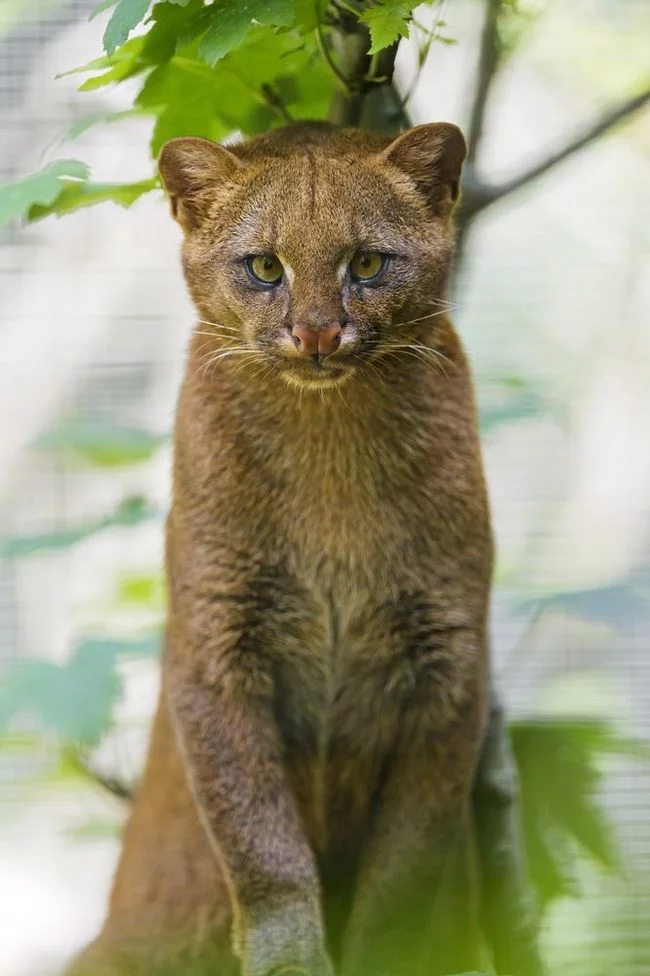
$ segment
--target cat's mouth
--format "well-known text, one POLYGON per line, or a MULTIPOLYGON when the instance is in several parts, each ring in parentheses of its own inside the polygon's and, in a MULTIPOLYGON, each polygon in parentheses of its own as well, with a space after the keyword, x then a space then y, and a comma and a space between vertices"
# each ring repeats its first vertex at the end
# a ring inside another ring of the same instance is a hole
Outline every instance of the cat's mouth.
POLYGON ((320 359, 314 357, 304 361, 294 361, 283 372, 283 377, 290 386, 300 389, 320 390, 331 389, 341 385, 351 378, 356 368, 351 362, 339 360, 331 363, 328 358, 320 359))

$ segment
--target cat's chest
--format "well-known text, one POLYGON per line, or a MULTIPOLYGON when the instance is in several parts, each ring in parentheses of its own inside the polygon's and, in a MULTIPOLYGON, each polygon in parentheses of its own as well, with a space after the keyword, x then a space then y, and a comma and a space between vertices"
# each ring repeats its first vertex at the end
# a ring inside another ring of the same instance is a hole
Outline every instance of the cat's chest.
POLYGON ((351 600, 354 591, 372 584, 373 579, 382 577, 388 564, 393 574, 399 573, 414 540, 420 540, 431 531, 435 517, 430 501, 431 472, 429 458, 410 455, 405 445, 386 440, 348 443, 342 438, 335 445, 311 443, 285 467, 282 477, 277 479, 277 530, 285 541, 300 574, 308 577, 312 586, 338 592, 341 600, 351 600))

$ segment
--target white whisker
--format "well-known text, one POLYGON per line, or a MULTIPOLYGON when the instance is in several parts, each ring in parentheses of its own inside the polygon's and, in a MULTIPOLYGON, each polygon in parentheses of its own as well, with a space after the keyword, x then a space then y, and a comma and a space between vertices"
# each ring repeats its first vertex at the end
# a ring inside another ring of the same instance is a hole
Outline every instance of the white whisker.
POLYGON ((203 324, 214 327, 214 328, 228 330, 235 333, 239 333, 242 331, 232 326, 227 326, 222 323, 216 323, 208 320, 198 319, 197 320, 198 323, 203 324))

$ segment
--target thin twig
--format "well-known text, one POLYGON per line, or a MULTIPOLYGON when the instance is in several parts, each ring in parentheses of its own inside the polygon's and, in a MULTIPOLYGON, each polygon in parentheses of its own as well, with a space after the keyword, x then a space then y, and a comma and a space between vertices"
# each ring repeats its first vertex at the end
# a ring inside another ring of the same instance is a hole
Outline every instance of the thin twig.
POLYGON ((441 26, 447 0, 439 0, 439 11, 435 17, 432 26, 428 28, 412 18, 412 24, 424 34, 424 41, 420 46, 418 42, 418 67, 411 83, 407 90, 400 100, 399 107, 400 113, 404 113, 419 84, 423 70, 432 46, 437 38, 438 31, 441 26))
POLYGON ((574 154, 592 143, 645 106, 650 100, 650 87, 638 95, 607 111, 588 128, 570 141, 563 147, 527 169, 518 175, 498 185, 493 185, 479 182, 477 198, 479 206, 474 209, 474 213, 491 203, 504 197, 538 178, 574 154))
POLYGON ((481 38, 478 65, 474 83, 474 90, 467 134, 468 162, 473 164, 476 160, 483 131, 486 108, 492 84, 497 74, 500 58, 500 49, 498 31, 498 22, 502 0, 486 0, 485 16, 481 38))
POLYGON ((119 799, 125 801, 129 801, 132 799, 133 791, 126 783, 116 777, 110 776, 101 772, 94 767, 77 749, 70 751, 70 759, 81 773, 89 780, 119 799))
POLYGON ((268 105, 286 122, 290 124, 295 121, 293 117, 280 97, 268 83, 261 86, 261 91, 268 105))
POLYGON ((317 9, 316 37, 319 49, 324 60, 339 84, 346 93, 349 89, 349 82, 345 75, 340 70, 338 66, 333 59, 327 45, 323 32, 319 14, 317 9))

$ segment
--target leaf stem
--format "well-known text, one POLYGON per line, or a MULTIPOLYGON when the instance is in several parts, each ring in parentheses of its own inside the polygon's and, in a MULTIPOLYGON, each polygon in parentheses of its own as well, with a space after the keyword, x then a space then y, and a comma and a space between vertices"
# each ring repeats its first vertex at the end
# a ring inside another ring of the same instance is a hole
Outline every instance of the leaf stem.
POLYGON ((319 49, 322 56, 325 62, 329 68, 341 89, 347 92, 350 88, 348 80, 342 73, 334 61, 327 46, 326 40, 323 33, 321 24, 319 20, 316 27, 316 36, 319 49))
POLYGON ((265 101, 287 124, 292 124, 295 120, 278 94, 270 84, 262 84, 261 91, 265 101))

